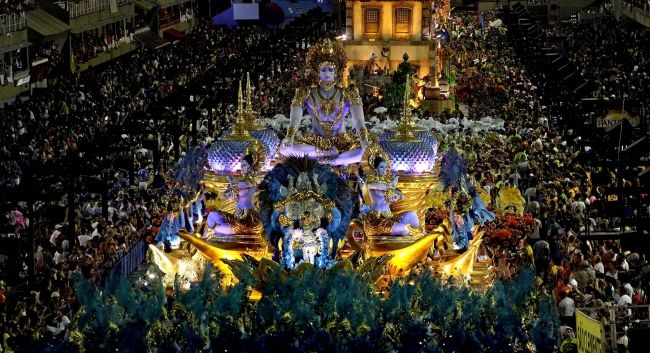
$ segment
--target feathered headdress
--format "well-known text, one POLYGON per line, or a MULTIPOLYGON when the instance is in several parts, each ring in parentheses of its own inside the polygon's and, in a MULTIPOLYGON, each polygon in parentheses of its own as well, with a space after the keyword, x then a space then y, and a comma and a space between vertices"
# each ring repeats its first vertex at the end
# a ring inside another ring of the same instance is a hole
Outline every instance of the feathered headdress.
POLYGON ((450 148, 442 157, 440 173, 440 179, 445 189, 444 190, 457 188, 461 189, 467 187, 467 166, 464 158, 458 154, 455 148, 450 148))

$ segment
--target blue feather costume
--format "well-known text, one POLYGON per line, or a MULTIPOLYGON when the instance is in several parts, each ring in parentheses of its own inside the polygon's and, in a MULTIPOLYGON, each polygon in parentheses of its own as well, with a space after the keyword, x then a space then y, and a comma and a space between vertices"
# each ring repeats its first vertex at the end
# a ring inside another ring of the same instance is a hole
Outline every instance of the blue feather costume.
POLYGON ((180 238, 178 234, 179 230, 183 227, 184 220, 176 214, 171 220, 167 217, 165 217, 160 227, 155 239, 157 246, 162 246, 164 242, 168 241, 172 247, 176 247, 180 245, 180 238))
POLYGON ((452 148, 446 152, 442 159, 441 167, 440 178, 445 190, 465 190, 469 189, 469 194, 472 198, 472 203, 467 213, 462 217, 463 221, 462 224, 457 224, 453 209, 453 205, 450 206, 449 213, 449 219, 452 225, 452 235, 456 246, 463 249, 468 247, 469 241, 473 239, 472 229, 476 220, 482 225, 487 221, 491 221, 495 219, 495 214, 489 211, 474 187, 470 185, 467 173, 468 171, 465 159, 452 148))

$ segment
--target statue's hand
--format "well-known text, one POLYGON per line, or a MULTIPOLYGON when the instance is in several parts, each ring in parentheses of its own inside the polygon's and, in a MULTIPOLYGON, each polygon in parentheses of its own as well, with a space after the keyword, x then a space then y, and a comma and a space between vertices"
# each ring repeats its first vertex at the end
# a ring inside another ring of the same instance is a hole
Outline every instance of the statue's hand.
POLYGON ((282 141, 281 144, 281 148, 284 148, 291 147, 293 144, 294 143, 293 138, 289 137, 285 137, 282 141))
POLYGON ((364 150, 367 149, 367 148, 369 144, 368 140, 364 138, 361 138, 360 141, 361 148, 364 150))
POLYGON ((330 147, 329 149, 321 151, 320 153, 321 153, 319 157, 329 158, 330 157, 335 157, 339 155, 339 153, 336 147, 330 147))
POLYGON ((398 175, 394 175, 392 181, 392 187, 395 188, 397 187, 398 183, 398 175))

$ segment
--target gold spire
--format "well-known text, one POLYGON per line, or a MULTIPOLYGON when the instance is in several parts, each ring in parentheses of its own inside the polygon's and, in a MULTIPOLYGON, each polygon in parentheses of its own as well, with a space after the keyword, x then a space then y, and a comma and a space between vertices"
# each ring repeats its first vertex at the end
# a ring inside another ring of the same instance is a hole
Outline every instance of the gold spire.
POLYGON ((412 117, 412 109, 410 103, 410 94, 412 90, 412 80, 410 75, 407 75, 405 85, 404 95, 403 102, 403 118, 400 124, 396 127, 395 132, 395 137, 390 141, 413 142, 421 142, 418 138, 414 136, 413 132, 416 130, 412 117))
POLYGON ((322 45, 322 49, 321 50, 322 54, 332 55, 334 53, 334 49, 332 41, 328 38, 325 38, 322 45))
POLYGON ((249 133, 246 127, 244 105, 242 89, 242 83, 240 79, 238 92, 237 111, 236 119, 232 131, 230 135, 225 138, 228 140, 252 140, 253 138, 249 133))
POLYGON ((253 111, 252 100, 252 92, 250 79, 250 75, 247 71, 246 95, 246 107, 245 111, 246 121, 245 125, 248 130, 262 130, 263 128, 256 123, 257 112, 253 111))
POLYGON ((252 94, 250 82, 250 74, 248 71, 246 77, 247 78, 246 87, 246 111, 248 112, 252 111, 252 94))

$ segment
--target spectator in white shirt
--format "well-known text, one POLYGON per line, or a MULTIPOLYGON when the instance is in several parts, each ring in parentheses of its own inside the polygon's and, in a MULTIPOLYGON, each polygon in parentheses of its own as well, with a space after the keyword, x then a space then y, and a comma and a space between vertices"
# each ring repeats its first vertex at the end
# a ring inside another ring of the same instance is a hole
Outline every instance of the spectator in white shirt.
POLYGON ((629 265, 626 259, 622 256, 621 256, 623 259, 620 266, 623 271, 629 271, 629 265))
POLYGON ((56 246, 56 244, 58 237, 61 233, 60 229, 63 227, 59 224, 58 224, 54 226, 55 230, 50 237, 50 239, 49 240, 51 244, 56 246))
MULTIPOLYGON (((624 286, 620 286, 619 291, 620 297, 617 303, 618 306, 623 307, 627 307, 628 305, 632 305, 632 300, 631 296, 628 295, 626 290, 624 286)), ((631 310, 629 307, 626 311, 626 316, 631 316, 631 310)))
POLYGON ((599 273, 604 274, 604 266, 599 255, 596 255, 594 258, 594 263, 593 267, 595 271, 599 273))
POLYGON ((66 261, 66 257, 64 253, 63 248, 62 246, 58 246, 56 252, 54 253, 53 260, 55 265, 57 265, 61 263, 66 261))
POLYGON ((627 295, 631 297, 634 295, 634 290, 629 281, 625 280, 621 282, 623 282, 624 283, 623 288, 624 288, 627 295))
POLYGON ((81 247, 87 247, 89 241, 93 239, 93 237, 89 235, 85 234, 82 234, 77 237, 79 243, 81 247))
POLYGON ((560 295, 562 299, 558 304, 558 306, 560 317, 560 322, 565 325, 572 327, 576 326, 575 325, 575 301, 569 297, 565 291, 561 291, 560 295))
POLYGON ((624 288, 621 288, 620 293, 621 295, 619 299, 617 304, 620 306, 625 306, 630 305, 632 304, 632 300, 631 298, 626 292, 624 288))

